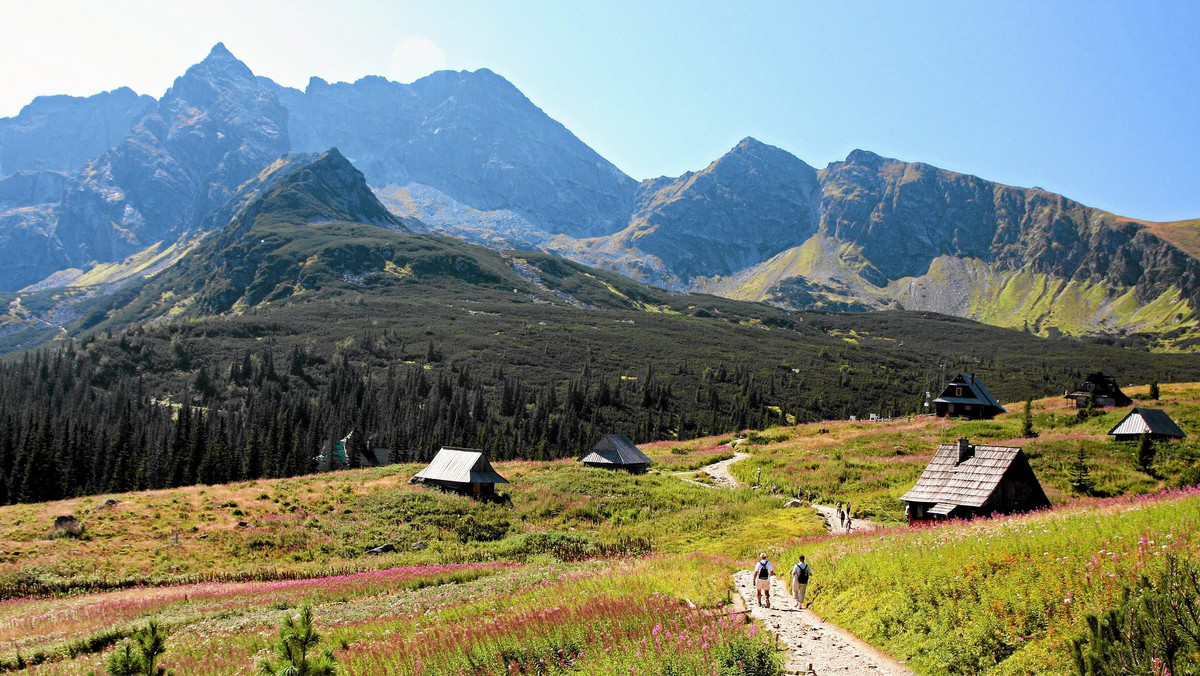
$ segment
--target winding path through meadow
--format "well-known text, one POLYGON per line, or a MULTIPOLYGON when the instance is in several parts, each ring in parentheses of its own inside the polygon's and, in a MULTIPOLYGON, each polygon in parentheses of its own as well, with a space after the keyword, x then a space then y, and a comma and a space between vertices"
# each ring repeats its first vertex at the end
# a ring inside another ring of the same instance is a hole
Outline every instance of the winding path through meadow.
MULTIPOLYGON (((779 564, 780 577, 773 578, 771 588, 772 608, 757 606, 752 570, 740 570, 733 575, 735 585, 751 617, 758 619, 777 637, 780 647, 788 651, 786 666, 787 673, 823 676, 830 674, 877 674, 881 676, 915 676, 912 671, 889 655, 860 640, 850 632, 825 620, 809 609, 800 609, 789 592, 787 575, 791 565, 779 564)), ((711 476, 716 487, 735 488, 741 484, 729 472, 730 465, 750 456, 746 453, 737 452, 732 458, 705 466, 701 469, 711 476)), ((814 508, 825 518, 827 528, 835 535, 849 533, 837 520, 835 507, 813 504, 814 508)), ((874 530, 878 525, 867 520, 855 519, 851 527, 856 531, 874 530)), ((813 574, 820 575, 819 568, 813 574)))
POLYGON ((789 651, 785 668, 788 673, 825 675, 830 674, 875 674, 883 676, 914 676, 914 672, 885 653, 874 648, 844 629, 826 621, 808 609, 800 609, 788 591, 785 579, 777 577, 772 579, 771 608, 759 607, 756 602, 752 570, 742 570, 734 574, 735 585, 745 602, 751 616, 762 621, 767 628, 777 636, 781 647, 789 651))

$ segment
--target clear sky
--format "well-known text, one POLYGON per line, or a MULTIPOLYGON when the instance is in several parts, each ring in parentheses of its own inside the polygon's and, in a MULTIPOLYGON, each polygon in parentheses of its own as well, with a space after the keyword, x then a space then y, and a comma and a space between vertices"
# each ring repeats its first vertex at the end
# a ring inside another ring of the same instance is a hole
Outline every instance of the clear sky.
POLYGON ((406 82, 433 70, 490 68, 509 79, 537 105, 630 175, 638 179, 702 168, 747 135, 781 147, 819 168, 857 147, 1022 186, 1036 185, 1127 216, 1158 220, 1200 218, 1200 1, 987 2, 982 0, 837 2, 465 1, 182 0, 124 1, 0 0, 0 116, 13 115, 36 94, 63 93, 85 95, 124 85, 155 96, 220 40, 253 70, 286 85, 303 87, 312 74, 335 82, 375 74, 406 82))

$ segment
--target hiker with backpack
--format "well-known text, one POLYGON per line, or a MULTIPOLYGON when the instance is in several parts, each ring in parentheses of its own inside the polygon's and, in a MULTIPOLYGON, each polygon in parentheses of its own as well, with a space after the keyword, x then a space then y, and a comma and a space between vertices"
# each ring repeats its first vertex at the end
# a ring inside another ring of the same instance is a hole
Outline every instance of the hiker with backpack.
POLYGON ((811 573, 811 569, 809 565, 805 563, 805 557, 801 555, 798 562, 794 565, 791 571, 791 577, 792 593, 799 608, 803 609, 806 590, 811 573))
POLYGON ((770 608, 770 588, 771 578, 774 574, 773 564, 768 559, 766 553, 762 553, 759 560, 754 569, 754 578, 758 605, 763 607, 763 595, 765 592, 766 598, 765 607, 770 608))

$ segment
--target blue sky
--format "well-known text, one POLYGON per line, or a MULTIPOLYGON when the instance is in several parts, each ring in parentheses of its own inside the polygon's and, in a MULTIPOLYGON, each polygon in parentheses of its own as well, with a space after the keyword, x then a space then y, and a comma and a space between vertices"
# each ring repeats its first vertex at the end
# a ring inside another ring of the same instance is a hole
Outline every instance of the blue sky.
POLYGON ((89 94, 123 85, 156 96, 219 40, 258 74, 301 88, 313 74, 335 82, 377 73, 405 82, 437 68, 490 68, 508 78, 539 106, 636 179, 700 169, 748 135, 781 147, 819 168, 857 147, 1022 186, 1037 185, 1124 215, 1159 221, 1200 217, 1200 2, 637 2, 297 2, 212 0, 204 2, 5 2, 0 48, 5 83, 0 94, 0 116, 13 115, 37 93, 89 94))

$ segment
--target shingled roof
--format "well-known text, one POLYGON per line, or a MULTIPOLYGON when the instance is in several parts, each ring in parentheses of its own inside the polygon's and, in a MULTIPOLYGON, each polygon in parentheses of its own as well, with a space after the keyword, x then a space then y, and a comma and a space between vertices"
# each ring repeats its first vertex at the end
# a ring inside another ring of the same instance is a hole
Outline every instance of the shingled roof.
POLYGON ((449 447, 442 447, 429 464, 410 479, 411 484, 426 481, 433 481, 469 484, 474 483, 510 483, 493 469, 485 454, 481 450, 449 447))
POLYGON ((1138 435, 1145 433, 1183 439, 1186 435, 1180 427, 1161 409, 1134 407, 1129 414, 1107 434, 1115 436, 1138 435))
POLYGON ((913 488, 901 497, 902 501, 913 503, 933 503, 937 505, 931 513, 948 513, 953 506, 980 507, 987 502, 1007 471, 1019 457, 1023 457, 1022 448, 1011 447, 975 445, 973 456, 959 462, 960 452, 958 444, 944 444, 939 446, 933 458, 913 488))
POLYGON ((580 461, 587 464, 622 466, 635 465, 648 465, 653 461, 638 449, 627 435, 610 434, 604 436, 580 461))
POLYGON ((994 406, 1002 412, 1008 412, 990 392, 982 380, 970 374, 960 373, 947 385, 942 395, 933 401, 936 402, 985 405, 994 406), (973 397, 955 397, 947 395, 951 387, 967 387, 972 393, 973 397))

